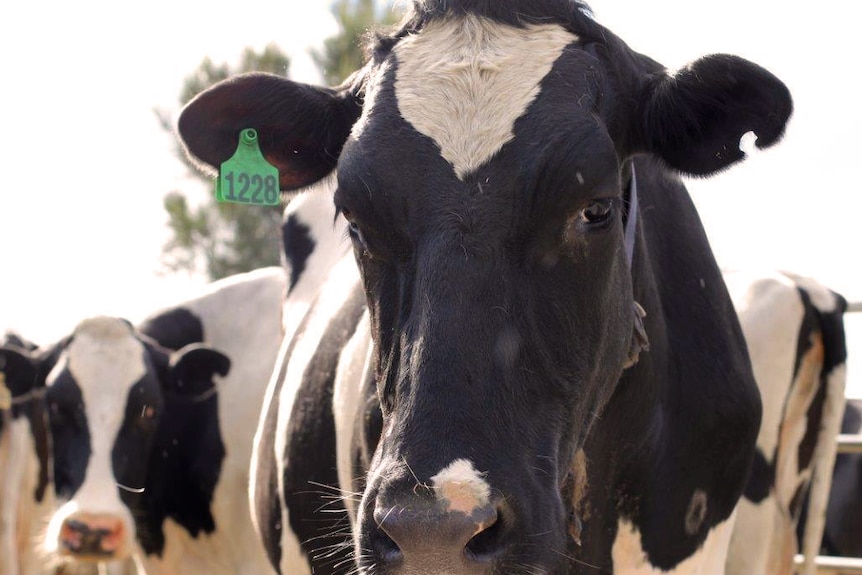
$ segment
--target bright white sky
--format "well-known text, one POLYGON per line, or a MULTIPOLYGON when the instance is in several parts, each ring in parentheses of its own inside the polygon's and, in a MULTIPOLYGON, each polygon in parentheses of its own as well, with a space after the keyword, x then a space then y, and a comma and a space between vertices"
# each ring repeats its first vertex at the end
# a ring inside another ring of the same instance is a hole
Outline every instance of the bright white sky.
MULTIPOLYGON (((136 321, 157 308, 191 295, 201 284, 200 278, 158 276, 160 249, 167 237, 162 201, 164 193, 183 185, 183 168, 173 156, 171 138, 159 129, 152 108, 174 108, 183 78, 207 55, 216 62, 234 60, 245 45, 260 49, 273 40, 293 56, 292 76, 311 82, 316 78, 304 50, 336 31, 325 0, 243 0, 232 5, 194 0, 121 3, 89 0, 5 2, 0 9, 0 67, 4 76, 0 101, 0 167, 0 329, 10 326, 40 343, 68 333, 81 318, 96 314, 122 315, 136 321)), ((783 79, 794 94, 796 110, 783 143, 718 177, 688 183, 720 262, 723 266, 781 268, 812 276, 854 300, 862 300, 862 273, 855 262, 861 258, 862 234, 858 135, 862 126, 858 85, 858 27, 860 20, 856 2, 822 0, 816 6, 777 0, 653 0, 649 2, 593 0, 594 15, 636 49, 674 69, 707 52, 732 52, 761 64, 783 79)), ((862 322, 851 318, 850 322, 851 340, 862 343, 862 322)))

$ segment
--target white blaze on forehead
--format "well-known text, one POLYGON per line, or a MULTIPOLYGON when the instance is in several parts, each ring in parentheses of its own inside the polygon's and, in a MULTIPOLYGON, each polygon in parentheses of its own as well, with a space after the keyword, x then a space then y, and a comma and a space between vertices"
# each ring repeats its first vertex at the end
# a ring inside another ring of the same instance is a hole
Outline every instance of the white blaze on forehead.
POLYGON ((448 511, 457 511, 470 514, 476 509, 487 506, 490 500, 490 486, 485 480, 482 474, 477 471, 468 459, 458 459, 431 478, 433 488, 438 500, 446 504, 448 511))
POLYGON ((533 25, 517 28, 473 15, 429 23, 419 34, 404 39, 394 49, 398 63, 395 91, 400 114, 418 130, 435 141, 443 156, 454 168, 457 176, 462 179, 485 163, 514 137, 514 124, 525 112, 540 92, 540 84, 567 45, 578 40, 576 36, 555 24, 533 25))

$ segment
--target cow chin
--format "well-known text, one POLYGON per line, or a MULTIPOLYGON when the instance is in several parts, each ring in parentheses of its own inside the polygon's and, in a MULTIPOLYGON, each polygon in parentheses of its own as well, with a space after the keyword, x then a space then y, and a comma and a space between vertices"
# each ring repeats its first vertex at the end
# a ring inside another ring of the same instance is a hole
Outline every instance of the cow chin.
POLYGON ((126 506, 89 508, 82 506, 76 499, 68 502, 55 512, 48 525, 44 545, 47 554, 66 564, 113 561, 127 558, 131 555, 135 534, 134 522, 126 506))

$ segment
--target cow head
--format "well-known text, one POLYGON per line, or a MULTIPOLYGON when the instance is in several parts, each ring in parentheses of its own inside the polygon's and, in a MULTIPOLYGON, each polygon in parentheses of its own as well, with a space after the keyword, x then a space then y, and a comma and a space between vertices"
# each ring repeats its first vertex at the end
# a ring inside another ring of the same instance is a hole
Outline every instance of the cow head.
POLYGON ((241 75, 209 89, 185 107, 178 128, 190 155, 213 167, 233 154, 240 129, 256 128, 264 155, 279 168, 283 191, 310 185, 337 168, 336 207, 347 220, 372 319, 377 389, 384 425, 355 524, 358 564, 376 573, 474 573, 558 570, 576 523, 561 493, 578 480, 576 455, 644 342, 636 298, 638 262, 627 261, 624 237, 632 157, 648 153, 676 171, 706 176, 741 160, 740 136, 755 131, 759 148, 778 141, 792 109, 788 90, 773 75, 748 61, 722 54, 702 58, 675 74, 631 50, 574 2, 435 2, 417 2, 399 31, 376 42, 369 64, 339 89, 318 88, 263 74, 241 75))
MULTIPOLYGON (((159 446, 159 431, 176 418, 171 398, 181 393, 190 398, 213 393, 213 374, 226 374, 229 367, 228 359, 216 351, 198 346, 170 353, 136 333, 127 321, 115 318, 97 317, 82 321, 71 335, 43 353, 35 361, 47 389, 47 402, 53 442, 54 473, 58 507, 51 518, 46 537, 46 550, 68 559, 104 561, 123 558, 135 549, 135 538, 147 529, 153 505, 142 506, 152 487, 151 467, 162 465, 162 454, 171 444, 159 446)), ((184 441, 189 437, 173 437, 174 441, 184 441)))

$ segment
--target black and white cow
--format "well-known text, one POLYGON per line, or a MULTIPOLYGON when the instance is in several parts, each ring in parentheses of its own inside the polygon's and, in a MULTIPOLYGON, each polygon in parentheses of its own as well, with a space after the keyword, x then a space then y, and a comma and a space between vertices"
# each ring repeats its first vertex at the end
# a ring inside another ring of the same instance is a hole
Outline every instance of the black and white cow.
POLYGON ((162 573, 199 573, 233 575, 264 575, 272 572, 252 521, 248 497, 249 471, 254 435, 268 381, 272 372, 283 331, 281 313, 286 287, 285 271, 278 267, 269 267, 215 281, 199 296, 150 316, 139 325, 139 330, 168 348, 175 349, 200 341, 224 352, 231 360, 231 372, 218 383, 218 422, 225 453, 224 458, 210 479, 213 485, 212 501, 209 510, 212 520, 191 529, 182 522, 166 521, 164 547, 148 554, 145 563, 147 575, 162 573))
POLYGON ((720 573, 724 567, 734 511, 751 466, 762 411, 739 322, 691 201, 675 171, 707 176, 743 158, 739 137, 753 130, 760 148, 778 142, 791 111, 790 93, 778 79, 750 62, 723 54, 700 59, 675 74, 632 50, 593 19, 585 5, 567 0, 417 0, 398 32, 376 39, 369 64, 340 89, 317 88, 258 73, 230 79, 199 95, 182 113, 178 128, 190 155, 213 167, 233 155, 241 129, 256 128, 264 155, 279 168, 282 190, 299 189, 337 170, 336 209, 346 218, 354 253, 327 268, 309 309, 284 344, 260 426, 255 483, 256 514, 271 561, 283 573, 451 574, 586 573, 720 573))
MULTIPOLYGON (((825 529, 823 541, 823 550, 826 554, 857 558, 862 557, 862 454, 839 454, 836 459, 830 498, 826 515, 825 529)), ((862 399, 855 398, 847 401, 841 428, 842 433, 855 435, 862 434, 862 399)))
POLYGON ((52 444, 54 508, 42 518, 49 518, 42 553, 55 563, 65 560, 111 561, 124 559, 136 551, 137 542, 157 538, 158 519, 174 511, 169 502, 159 496, 168 484, 192 498, 207 499, 207 487, 200 482, 193 464, 162 465, 174 462, 175 441, 197 441, 201 450, 214 444, 205 432, 175 433, 178 426, 192 425, 193 418, 206 421, 214 418, 214 401, 203 400, 214 395, 213 374, 227 374, 229 360, 219 352, 197 344, 172 355, 136 332, 127 321, 116 318, 98 317, 83 321, 72 334, 51 347, 19 358, 35 375, 37 386, 44 387, 52 444))
POLYGON ((44 400, 44 387, 40 386, 38 375, 29 358, 36 346, 14 334, 8 333, 0 340, 0 575, 34 575, 42 572, 42 563, 36 549, 36 541, 44 526, 40 521, 52 504, 50 452, 50 438, 44 400))
MULTIPOLYGON (((728 575, 760 573, 775 575, 793 575, 793 557, 801 551, 796 534, 803 506, 812 484, 817 481, 827 483, 832 467, 844 400, 847 355, 843 319, 847 304, 842 297, 811 279, 787 273, 769 273, 732 272, 724 276, 739 315, 763 404, 763 418, 758 438, 753 469, 739 506, 726 571, 728 575)), ((813 557, 819 550, 822 531, 821 526, 801 545, 813 557)), ((824 513, 827 501, 811 501, 824 513)), ((815 490, 811 497, 820 497, 815 490)))

